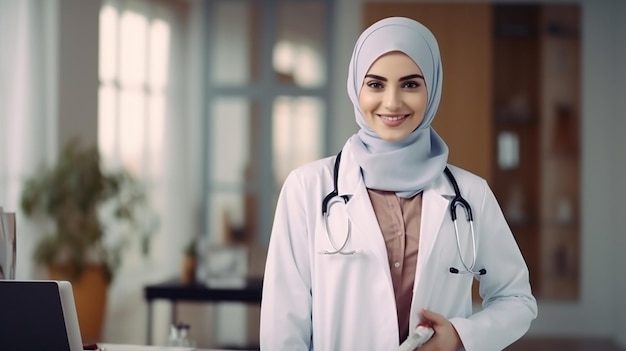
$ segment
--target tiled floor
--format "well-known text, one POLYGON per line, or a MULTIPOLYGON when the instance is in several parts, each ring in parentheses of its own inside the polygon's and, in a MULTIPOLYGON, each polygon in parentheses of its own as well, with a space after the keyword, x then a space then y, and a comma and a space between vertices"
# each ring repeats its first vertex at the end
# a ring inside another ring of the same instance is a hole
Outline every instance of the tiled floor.
POLYGON ((542 338, 524 338, 504 350, 506 351, 626 351, 610 341, 602 339, 564 339, 542 338))

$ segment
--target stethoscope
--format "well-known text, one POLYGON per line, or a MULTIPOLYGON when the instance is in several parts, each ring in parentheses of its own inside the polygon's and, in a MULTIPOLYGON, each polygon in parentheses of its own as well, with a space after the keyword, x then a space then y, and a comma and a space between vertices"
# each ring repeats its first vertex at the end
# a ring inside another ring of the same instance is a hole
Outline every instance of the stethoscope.
POLYGON ((341 156, 341 152, 339 152, 336 157, 334 165, 333 176, 333 190, 325 196, 322 202, 322 214, 328 240, 333 250, 331 251, 325 250, 320 253, 327 255, 341 254, 339 255, 354 255, 358 253, 356 250, 346 251, 345 248, 349 240, 351 233, 351 224, 348 219, 348 226, 345 238, 342 244, 338 248, 332 238, 328 222, 329 220, 330 201, 337 197, 343 200, 343 205, 347 204, 350 199, 350 195, 338 195, 338 175, 341 156))
MULTIPOLYGON (((477 256, 476 249, 476 242, 473 221, 472 209, 468 202, 461 196, 459 187, 454 176, 447 166, 445 167, 444 173, 453 187, 455 194, 450 203, 449 209, 451 218, 454 225, 454 229, 458 253, 461 263, 465 270, 462 271, 454 267, 449 267, 449 272, 453 274, 464 274, 469 273, 475 275, 484 275, 488 272, 483 268, 478 270, 474 270, 477 256), (456 210, 458 206, 463 208, 470 227, 470 231, 472 240, 472 256, 471 265, 466 263, 461 250, 461 246, 457 223, 457 217, 456 210)), ((338 246, 333 240, 328 223, 331 200, 339 197, 342 201, 337 202, 347 204, 352 195, 339 195, 338 190, 338 176, 341 157, 341 151, 336 155, 333 172, 333 190, 325 196, 322 202, 322 214, 328 240, 333 250, 325 250, 320 253, 327 255, 354 255, 360 252, 357 250, 345 250, 351 235, 350 222, 348 219, 348 226, 346 235, 342 244, 338 246)))
POLYGON ((487 270, 483 268, 477 271, 474 270, 477 255, 476 250, 476 244, 471 205, 461 196, 459 187, 450 169, 446 166, 444 170, 444 173, 453 187, 455 194, 454 198, 450 201, 450 214, 455 230, 455 234, 457 246, 457 252, 465 271, 461 271, 454 267, 449 267, 449 272, 455 274, 461 274, 470 273, 474 275, 485 275, 487 270), (472 260, 471 265, 468 266, 465 262, 462 252, 458 230, 456 209, 459 205, 464 209, 468 223, 469 223, 472 242, 472 260))

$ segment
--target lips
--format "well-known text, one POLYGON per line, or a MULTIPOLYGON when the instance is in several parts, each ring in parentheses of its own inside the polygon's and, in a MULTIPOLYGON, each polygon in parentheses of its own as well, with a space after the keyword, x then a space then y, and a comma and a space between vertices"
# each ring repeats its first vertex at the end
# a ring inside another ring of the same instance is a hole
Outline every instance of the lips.
POLYGON ((377 115, 381 118, 387 121, 393 122, 401 120, 406 118, 410 115, 406 114, 404 115, 377 115))

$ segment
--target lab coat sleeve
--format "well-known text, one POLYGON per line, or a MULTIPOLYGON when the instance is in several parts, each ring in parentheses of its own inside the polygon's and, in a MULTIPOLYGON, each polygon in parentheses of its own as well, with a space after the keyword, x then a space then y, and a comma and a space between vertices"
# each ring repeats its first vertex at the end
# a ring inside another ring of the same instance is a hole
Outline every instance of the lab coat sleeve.
POLYGON ((309 254, 309 235, 306 224, 307 212, 304 197, 309 196, 295 173, 292 172, 286 179, 278 199, 268 250, 264 277, 260 321, 260 349, 267 351, 288 351, 309 350, 312 336, 311 317, 311 280, 309 254))
POLYGON ((479 291, 483 301, 483 309, 467 318, 451 318, 450 320, 455 327, 467 351, 490 351, 502 350, 525 334, 528 330, 531 322, 537 315, 537 305, 530 286, 528 268, 495 197, 487 183, 483 180, 484 195, 479 214, 474 215, 476 222, 479 241, 477 260, 477 267, 487 267, 487 274, 479 277, 480 283, 479 291))

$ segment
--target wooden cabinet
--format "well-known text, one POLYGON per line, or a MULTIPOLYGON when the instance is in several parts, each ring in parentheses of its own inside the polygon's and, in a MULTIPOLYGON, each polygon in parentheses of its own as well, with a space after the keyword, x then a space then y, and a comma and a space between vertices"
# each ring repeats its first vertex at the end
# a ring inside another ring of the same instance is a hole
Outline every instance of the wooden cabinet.
POLYGON ((496 5, 494 11, 494 136, 496 151, 493 173, 493 187, 528 263, 534 290, 538 297, 553 299, 576 299, 579 291, 579 249, 580 243, 579 210, 580 184, 578 123, 579 119, 580 63, 579 8, 573 5, 496 5))

